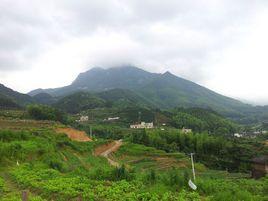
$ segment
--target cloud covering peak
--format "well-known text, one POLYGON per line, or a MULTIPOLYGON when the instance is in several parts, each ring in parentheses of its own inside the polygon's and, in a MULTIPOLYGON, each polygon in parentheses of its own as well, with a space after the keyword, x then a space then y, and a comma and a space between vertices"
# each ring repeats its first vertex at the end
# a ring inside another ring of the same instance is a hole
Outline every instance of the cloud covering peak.
POLYGON ((267 62, 265 53, 268 49, 268 29, 266 23, 268 19, 268 8, 267 1, 232 0, 202 0, 198 1, 186 0, 179 1, 175 0, 164 1, 158 0, 102 0, 90 1, 82 0, 78 1, 72 0, 49 0, 45 1, 37 0, 15 1, 2 0, 0 4, 0 82, 20 91, 25 92, 35 88, 57 87, 70 84, 78 73, 94 66, 100 66, 107 67, 125 64, 129 64, 141 67, 152 72, 163 72, 168 71, 206 86, 218 92, 230 96, 260 103, 268 103, 268 94, 265 87, 268 83, 267 74, 267 62))

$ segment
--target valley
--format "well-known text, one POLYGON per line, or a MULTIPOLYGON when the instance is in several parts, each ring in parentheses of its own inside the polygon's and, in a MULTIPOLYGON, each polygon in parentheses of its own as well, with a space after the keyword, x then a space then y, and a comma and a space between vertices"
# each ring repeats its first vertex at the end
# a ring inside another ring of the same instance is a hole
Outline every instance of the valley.
POLYGON ((162 74, 154 74, 132 67, 114 70, 94 69, 78 76, 72 85, 62 88, 32 91, 29 95, 21 94, 1 85, 0 98, 4 97, 0 103, 0 201, 21 201, 22 192, 26 193, 29 201, 105 200, 176 201, 239 201, 267 201, 268 180, 265 169, 254 169, 267 162, 258 164, 253 161, 265 160, 268 154, 266 124, 266 110, 243 103, 220 95, 168 73, 162 74), (193 176, 190 153, 194 153, 195 180, 193 176), (189 185, 190 180, 198 187, 195 191, 189 185))

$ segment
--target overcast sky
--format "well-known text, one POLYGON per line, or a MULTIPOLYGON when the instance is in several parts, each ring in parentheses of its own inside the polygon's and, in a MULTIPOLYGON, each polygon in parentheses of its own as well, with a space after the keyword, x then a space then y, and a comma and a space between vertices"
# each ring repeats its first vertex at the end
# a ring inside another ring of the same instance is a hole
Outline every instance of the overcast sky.
POLYGON ((268 0, 262 0, 138 0, 19 0, 0 0, 0 82, 20 92, 27 92, 36 88, 58 87, 70 84, 79 73, 96 66, 106 67, 125 64, 131 64, 152 72, 161 72, 169 71, 177 75, 193 81, 225 95, 260 104, 268 104, 268 0))

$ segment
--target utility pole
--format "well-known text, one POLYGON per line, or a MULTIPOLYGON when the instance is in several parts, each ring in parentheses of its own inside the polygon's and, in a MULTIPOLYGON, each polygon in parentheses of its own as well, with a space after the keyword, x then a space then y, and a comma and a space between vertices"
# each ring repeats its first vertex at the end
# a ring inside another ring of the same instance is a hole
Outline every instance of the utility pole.
POLYGON ((190 153, 192 166, 193 178, 195 182, 195 173, 194 164, 193 157, 194 153, 190 153))
POLYGON ((140 124, 141 122, 141 112, 139 110, 138 115, 138 120, 140 124))
POLYGON ((92 139, 92 126, 90 126, 90 136, 92 139))

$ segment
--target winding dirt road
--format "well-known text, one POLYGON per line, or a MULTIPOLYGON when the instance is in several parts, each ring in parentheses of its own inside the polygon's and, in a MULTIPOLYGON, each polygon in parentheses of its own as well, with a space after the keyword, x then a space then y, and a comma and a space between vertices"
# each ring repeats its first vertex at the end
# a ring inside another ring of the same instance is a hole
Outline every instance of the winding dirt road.
POLYGON ((124 142, 120 139, 121 140, 117 140, 107 145, 102 146, 96 149, 95 151, 95 155, 98 156, 102 156, 106 158, 110 164, 111 165, 117 167, 121 166, 120 165, 119 163, 113 160, 109 157, 109 155, 119 149, 120 147, 123 143, 124 142))

